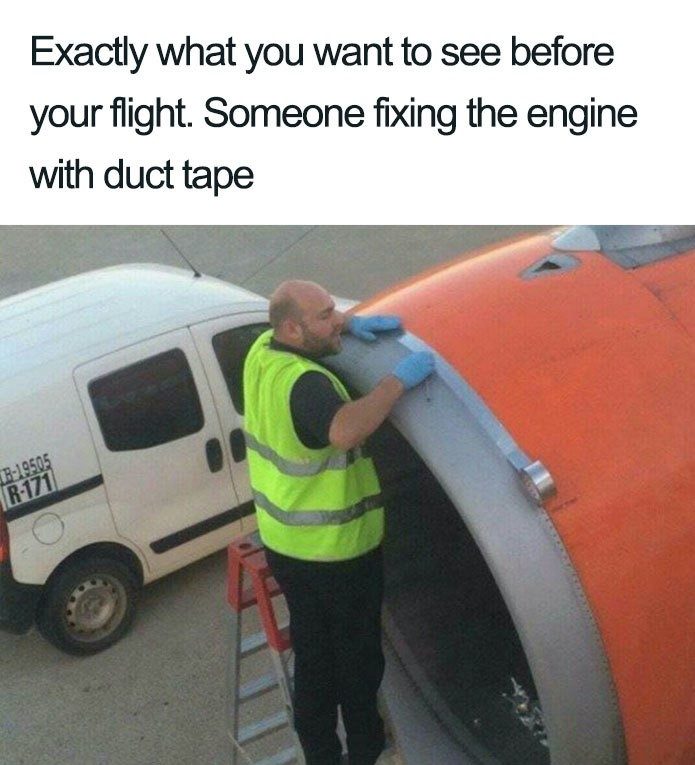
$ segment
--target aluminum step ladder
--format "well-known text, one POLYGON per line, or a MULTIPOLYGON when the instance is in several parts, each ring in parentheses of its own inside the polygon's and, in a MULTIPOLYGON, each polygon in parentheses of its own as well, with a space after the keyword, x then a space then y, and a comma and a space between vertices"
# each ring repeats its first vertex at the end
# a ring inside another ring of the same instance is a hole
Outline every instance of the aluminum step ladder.
POLYGON ((272 600, 282 593, 271 573, 259 535, 255 532, 232 541, 228 548, 228 604, 227 717, 227 733, 231 743, 231 765, 291 765, 306 765, 299 741, 293 727, 292 680, 290 665, 291 643, 289 637, 289 628, 279 626, 272 600), (241 706, 276 689, 280 691, 283 707, 277 713, 241 728, 239 722, 241 706), (255 762, 248 755, 246 746, 285 728, 290 730, 292 746, 255 762), (268 650, 274 672, 241 684, 242 660, 262 650, 268 650), (262 626, 262 631, 242 639, 242 615, 244 611, 257 606, 262 626))

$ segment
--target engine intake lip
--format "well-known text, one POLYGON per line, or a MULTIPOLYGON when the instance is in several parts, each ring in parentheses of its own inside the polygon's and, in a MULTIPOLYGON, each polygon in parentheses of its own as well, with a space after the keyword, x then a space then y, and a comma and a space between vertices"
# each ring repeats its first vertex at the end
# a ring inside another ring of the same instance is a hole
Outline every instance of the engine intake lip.
MULTIPOLYGON (((626 760, 622 724, 616 694, 603 644, 589 605, 566 550, 547 513, 522 490, 518 471, 534 463, 518 447, 482 400, 451 366, 438 356, 436 373, 427 385, 408 391, 394 409, 390 421, 419 455, 461 516, 494 578, 517 631, 540 698, 547 728, 552 765, 573 765, 579 761, 588 765, 622 765, 626 760)), ((411 350, 426 347, 419 339, 407 334, 386 338, 369 345, 346 336, 342 353, 325 361, 356 390, 369 390, 411 350)), ((386 694, 394 704, 394 719, 398 719, 399 694, 386 694)), ((438 760, 445 764, 461 762, 466 753, 459 751, 458 759, 438 760)))

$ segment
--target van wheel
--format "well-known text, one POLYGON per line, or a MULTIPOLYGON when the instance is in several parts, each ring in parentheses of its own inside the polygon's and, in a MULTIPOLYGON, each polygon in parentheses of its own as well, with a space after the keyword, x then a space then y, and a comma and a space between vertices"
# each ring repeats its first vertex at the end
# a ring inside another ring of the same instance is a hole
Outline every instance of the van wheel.
POLYGON ((96 558, 77 562, 59 573, 49 584, 37 618, 37 624, 41 632, 50 642, 67 653, 81 655, 97 653, 118 641, 129 628, 134 617, 137 595, 137 581, 132 571, 123 563, 109 558, 96 558))

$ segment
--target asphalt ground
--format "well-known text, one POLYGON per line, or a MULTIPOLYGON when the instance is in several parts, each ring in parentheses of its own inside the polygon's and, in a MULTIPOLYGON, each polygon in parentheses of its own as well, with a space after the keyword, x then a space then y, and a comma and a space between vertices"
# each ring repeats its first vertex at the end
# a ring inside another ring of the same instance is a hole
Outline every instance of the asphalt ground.
MULTIPOLYGON (((64 655, 41 638, 35 629, 22 637, 0 633, 0 765, 223 765, 230 761, 224 721, 225 594, 226 556, 222 551, 148 586, 141 594, 139 612, 130 634, 106 652, 85 659, 64 655)), ((151 262, 185 267, 180 251, 200 270, 267 296, 283 278, 305 278, 320 282, 336 295, 359 299, 468 250, 545 226, 420 227, 295 226, 229 227, 6 227, 0 227, 0 298, 91 269, 124 263, 151 262)))

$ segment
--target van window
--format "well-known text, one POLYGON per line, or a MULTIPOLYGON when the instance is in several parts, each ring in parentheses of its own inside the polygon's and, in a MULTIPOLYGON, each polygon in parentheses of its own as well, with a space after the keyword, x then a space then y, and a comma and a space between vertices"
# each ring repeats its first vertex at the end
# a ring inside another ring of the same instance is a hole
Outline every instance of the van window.
POLYGON ((196 433, 203 428, 204 417, 192 373, 184 352, 179 349, 171 349, 89 382, 88 389, 107 448, 112 451, 125 451, 150 448, 196 433))
POLYGON ((214 336, 212 340, 213 348, 219 363, 235 409, 240 414, 244 413, 243 398, 243 364, 250 347, 257 338, 271 326, 267 323, 260 323, 227 330, 214 336))

